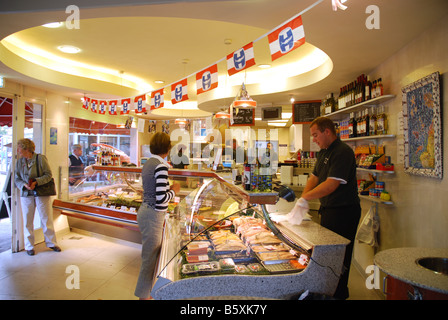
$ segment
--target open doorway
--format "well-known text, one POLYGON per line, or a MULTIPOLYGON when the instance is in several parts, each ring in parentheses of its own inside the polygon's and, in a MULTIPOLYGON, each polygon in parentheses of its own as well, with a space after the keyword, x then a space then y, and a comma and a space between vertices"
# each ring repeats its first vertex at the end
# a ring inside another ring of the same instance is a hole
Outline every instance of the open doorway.
POLYGON ((11 249, 12 238, 11 215, 11 178, 12 146, 13 137, 12 122, 13 102, 12 98, 0 97, 0 252, 1 252, 11 249))
MULTIPOLYGON (((15 154, 14 145, 16 140, 23 137, 32 139, 36 146, 36 152, 42 152, 42 118, 43 104, 28 102, 24 102, 24 110, 15 115, 17 111, 14 106, 17 102, 16 99, 0 96, 0 210, 0 252, 12 249, 13 252, 19 251, 22 246, 18 238, 23 239, 21 211, 17 206, 12 206, 14 196, 14 186, 13 169, 15 158, 15 154), (23 123, 16 127, 17 120, 23 123), (17 244, 12 248, 12 242, 17 244), (20 128, 24 133, 17 131, 20 128), (15 232, 13 233, 13 224, 15 232)), ((41 227, 39 222, 36 227, 41 227)))

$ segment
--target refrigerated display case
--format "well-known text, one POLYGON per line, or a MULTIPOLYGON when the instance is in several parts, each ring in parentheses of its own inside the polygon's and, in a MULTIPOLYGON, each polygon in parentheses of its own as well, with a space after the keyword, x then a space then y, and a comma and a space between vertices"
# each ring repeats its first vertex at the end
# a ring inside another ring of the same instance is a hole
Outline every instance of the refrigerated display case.
MULTIPOLYGON (((152 294, 155 299, 178 299, 237 296, 288 299, 306 290, 315 293, 333 295, 342 269, 345 248, 349 241, 311 221, 303 221, 301 225, 292 225, 287 222, 275 223, 270 219, 270 212, 281 214, 276 208, 282 208, 288 212, 294 205, 294 192, 278 185, 269 192, 249 192, 233 182, 231 173, 219 173, 207 171, 176 170, 172 168, 169 172, 169 179, 181 183, 181 190, 175 202, 171 203, 165 219, 162 244, 152 294)), ((69 226, 101 233, 99 226, 108 226, 112 228, 107 235, 125 239, 118 230, 125 230, 134 234, 137 243, 139 235, 136 214, 142 200, 141 167, 123 167, 93 166, 90 180, 75 188, 71 188, 67 198, 54 200, 53 207, 69 217, 69 226)))
MULTIPOLYGON (((245 191, 242 187, 232 183, 231 176, 212 173, 207 177, 203 177, 203 183, 181 200, 175 210, 176 214, 166 216, 162 246, 151 294, 154 299, 177 299, 223 297, 247 297, 288 299, 294 297, 307 290, 314 293, 332 295, 337 285, 343 262, 345 248, 349 241, 311 221, 303 221, 301 225, 292 225, 287 222, 275 223, 270 220, 270 210, 291 193, 283 192, 284 188, 279 186, 269 193, 254 193, 245 191)), ((202 176, 204 172, 186 172, 183 174, 202 176)), ((292 207, 296 201, 290 198, 292 207)), ((173 175, 183 173, 171 171, 173 175)))

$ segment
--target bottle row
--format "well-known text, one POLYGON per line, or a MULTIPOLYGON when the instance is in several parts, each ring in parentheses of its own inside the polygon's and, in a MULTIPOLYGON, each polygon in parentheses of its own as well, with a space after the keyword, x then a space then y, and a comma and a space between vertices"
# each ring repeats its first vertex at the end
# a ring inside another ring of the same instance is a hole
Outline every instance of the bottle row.
POLYGON ((377 106, 375 107, 371 107, 364 110, 358 112, 354 112, 350 113, 349 119, 337 122, 336 124, 338 136, 342 139, 346 139, 358 137, 382 135, 387 135, 387 115, 385 112, 385 106, 377 106))
POLYGON ((299 150, 297 153, 297 162, 298 168, 313 168, 317 160, 317 156, 318 152, 309 151, 305 151, 299 150))
POLYGON ((357 80, 340 88, 340 93, 338 98, 338 102, 336 108, 338 110, 358 104, 368 100, 376 98, 382 96, 384 92, 383 89, 382 78, 373 81, 373 84, 368 77, 363 74, 357 78, 357 80))
POLYGON ((342 109, 347 108, 366 101, 382 96, 384 92, 382 82, 382 78, 373 81, 373 84, 370 80, 369 77, 362 74, 354 81, 340 88, 339 96, 336 101, 333 93, 328 94, 324 100, 322 100, 321 111, 322 116, 329 114, 342 109))
POLYGON ((96 160, 96 164, 104 166, 119 166, 121 165, 120 156, 111 151, 100 151, 97 155, 96 160))

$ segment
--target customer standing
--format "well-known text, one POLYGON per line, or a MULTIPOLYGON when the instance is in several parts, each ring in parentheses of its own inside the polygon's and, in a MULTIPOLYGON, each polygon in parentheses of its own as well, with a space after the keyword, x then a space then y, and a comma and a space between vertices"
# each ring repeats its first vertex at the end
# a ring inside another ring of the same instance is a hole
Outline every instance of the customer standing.
POLYGON ((84 165, 83 161, 81 157, 83 153, 82 146, 79 144, 74 144, 72 147, 72 153, 69 157, 69 184, 72 185, 77 184, 75 183, 81 180, 82 180, 84 171, 84 165))
POLYGON ((46 246, 57 252, 62 251, 57 244, 53 223, 53 217, 51 196, 35 196, 34 191, 36 186, 48 183, 52 178, 52 173, 48 163, 47 159, 44 155, 35 153, 35 143, 29 139, 22 139, 18 141, 17 152, 20 158, 17 160, 15 172, 15 185, 20 190, 21 204, 24 222, 25 226, 24 230, 25 240, 25 249, 29 255, 34 255, 34 228, 33 224, 36 207, 40 216, 43 231, 45 239, 46 246), (40 171, 40 176, 37 175, 40 171))
POLYGON ((175 194, 179 192, 180 188, 179 184, 175 183, 170 187, 168 179, 168 171, 169 165, 164 159, 168 154, 171 148, 171 143, 169 135, 158 131, 152 138, 150 142, 150 151, 152 155, 145 163, 142 169, 143 197, 143 202, 137 214, 137 219, 139 228, 142 235, 142 262, 139 276, 135 291, 135 295, 141 299, 149 299, 152 287, 155 268, 161 246, 163 225, 169 201, 174 198, 175 194))
POLYGON ((330 119, 323 117, 318 117, 310 124, 310 132, 313 140, 321 149, 318 155, 316 164, 312 173, 302 194, 302 198, 308 201, 319 198, 321 204, 319 212, 321 215, 321 225, 346 238, 352 242, 347 246, 344 260, 344 269, 339 281, 334 297, 338 299, 347 299, 349 295, 347 286, 355 236, 361 213, 360 201, 357 190, 356 169, 356 162, 354 152, 348 145, 344 143, 337 137, 334 124, 330 119))

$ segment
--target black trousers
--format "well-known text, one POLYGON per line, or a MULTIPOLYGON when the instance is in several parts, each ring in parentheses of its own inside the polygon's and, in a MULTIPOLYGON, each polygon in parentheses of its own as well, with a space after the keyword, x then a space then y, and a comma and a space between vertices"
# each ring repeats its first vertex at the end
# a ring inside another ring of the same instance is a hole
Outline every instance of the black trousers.
POLYGON ((343 265, 344 265, 343 272, 341 276, 336 290, 334 296, 337 299, 347 299, 349 295, 348 288, 348 280, 355 238, 361 214, 361 208, 359 204, 356 205, 332 208, 324 207, 320 207, 319 212, 321 216, 321 225, 326 228, 342 236, 350 241, 350 243, 346 248, 343 265))

